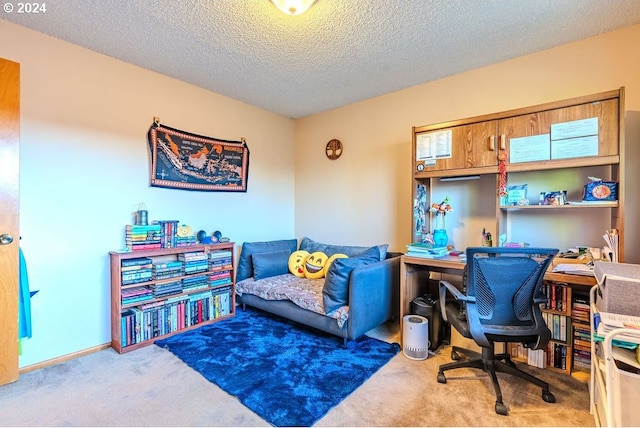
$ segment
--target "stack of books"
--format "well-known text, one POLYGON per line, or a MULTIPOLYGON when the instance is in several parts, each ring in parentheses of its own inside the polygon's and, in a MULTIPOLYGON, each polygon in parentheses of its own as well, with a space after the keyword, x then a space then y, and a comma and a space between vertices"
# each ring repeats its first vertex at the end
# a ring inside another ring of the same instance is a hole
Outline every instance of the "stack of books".
POLYGON ((182 292, 182 280, 172 280, 164 282, 156 282, 155 284, 149 285, 153 292, 153 296, 156 298, 159 298, 175 294, 178 294, 182 292))
POLYGON ((210 270, 232 270, 232 251, 215 251, 209 253, 209 260, 210 270))
POLYGON ((573 297, 571 316, 573 331, 573 364, 574 368, 584 371, 589 371, 591 366, 591 339, 590 316, 589 296, 585 294, 581 294, 575 293, 573 297))
POLYGON ((146 301, 153 299, 153 292, 150 288, 143 286, 136 287, 128 288, 122 290, 121 295, 122 301, 122 305, 126 305, 134 303, 138 303, 146 301))
POLYGON ((209 287, 208 277, 205 273, 205 275, 196 275, 185 278, 182 281, 182 287, 185 292, 191 291, 199 289, 205 289, 209 287))
POLYGON ((161 226, 161 248, 172 248, 176 247, 177 232, 179 221, 177 220, 157 220, 152 222, 152 224, 161 226))
POLYGON ((449 250, 445 247, 435 247, 431 244, 423 243, 413 243, 406 246, 407 248, 407 252, 405 255, 409 256, 431 258, 440 258, 445 257, 449 255, 449 250))
MULTIPOLYGON (((592 339, 597 342, 603 341, 606 334, 611 331, 618 328, 627 328, 636 330, 640 330, 640 317, 613 313, 601 312, 596 312, 594 315, 594 324, 596 331, 592 339)), ((613 339, 612 343, 615 346, 634 350, 638 347, 638 343, 624 341, 621 334, 617 339, 613 339)))
POLYGON ((125 245, 133 251, 155 249, 161 248, 162 230, 161 225, 158 224, 154 225, 126 225, 125 232, 125 245))
POLYGON ((209 276, 209 287, 217 287, 225 285, 228 285, 232 283, 231 276, 231 271, 222 271, 218 272, 212 273, 209 276))
POLYGON ((164 263, 158 263, 153 265, 153 279, 160 280, 164 279, 168 279, 178 277, 183 275, 184 263, 179 260, 174 261, 168 261, 164 263))
POLYGON ((207 252, 199 251, 180 253, 178 257, 180 261, 184 262, 184 274, 189 275, 198 273, 205 272, 209 269, 208 258, 207 252))
POLYGON ((188 236, 176 236, 175 239, 175 243, 176 241, 175 247, 180 247, 193 246, 198 245, 197 237, 194 235, 190 235, 188 236))
POLYGON ((121 273, 122 285, 129 285, 148 281, 152 280, 153 272, 153 261, 149 258, 144 257, 140 258, 137 258, 122 260, 121 265, 121 273))

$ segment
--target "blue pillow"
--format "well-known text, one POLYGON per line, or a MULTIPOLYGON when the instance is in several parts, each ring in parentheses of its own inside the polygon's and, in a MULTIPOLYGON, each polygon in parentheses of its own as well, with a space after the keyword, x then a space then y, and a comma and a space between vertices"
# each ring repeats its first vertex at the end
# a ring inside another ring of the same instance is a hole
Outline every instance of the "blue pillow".
POLYGON ((352 258, 341 258, 334 260, 327 272, 323 289, 323 301, 325 314, 329 313, 343 306, 348 304, 349 286, 350 274, 355 268, 375 263, 380 261, 378 247, 372 247, 361 253, 360 256, 352 258))
POLYGON ((291 253, 297 249, 297 239, 290 239, 288 240, 280 240, 260 242, 246 242, 243 244, 237 268, 236 277, 236 281, 238 282, 244 279, 254 276, 252 254, 272 252, 282 250, 289 250, 291 253))
MULTIPOLYGON (((319 251, 325 253, 329 257, 337 253, 341 253, 346 255, 351 258, 355 257, 359 257, 367 250, 371 247, 359 246, 351 246, 327 244, 317 242, 305 236, 300 243, 300 250, 305 250, 311 253, 319 251)), ((375 247, 379 249, 379 260, 385 260, 388 247, 388 244, 382 244, 375 247)))
POLYGON ((253 274, 254 279, 257 280, 270 277, 284 274, 289 272, 288 265, 288 261, 291 251, 287 249, 273 252, 261 253, 256 253, 252 254, 253 274))

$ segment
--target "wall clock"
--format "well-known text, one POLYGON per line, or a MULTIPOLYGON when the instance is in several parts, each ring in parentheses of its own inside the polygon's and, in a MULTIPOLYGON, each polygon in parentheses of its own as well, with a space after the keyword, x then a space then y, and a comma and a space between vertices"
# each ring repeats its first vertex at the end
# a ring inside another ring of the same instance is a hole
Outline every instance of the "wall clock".
POLYGON ((332 139, 327 143, 325 151, 326 155, 330 160, 334 160, 338 159, 341 155, 343 151, 343 146, 340 140, 332 139))

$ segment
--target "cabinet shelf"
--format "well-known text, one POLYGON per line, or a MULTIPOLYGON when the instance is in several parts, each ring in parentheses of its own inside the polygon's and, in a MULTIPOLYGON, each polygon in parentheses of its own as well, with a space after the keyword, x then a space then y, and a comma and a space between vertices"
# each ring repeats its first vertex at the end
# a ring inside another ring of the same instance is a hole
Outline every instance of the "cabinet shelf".
POLYGON ((618 208, 618 202, 610 202, 606 203, 598 202, 594 203, 582 202, 570 202, 569 204, 563 205, 534 205, 512 206, 500 206, 500 210, 516 211, 521 210, 555 210, 574 209, 597 208, 618 208))
POLYGON ((168 295, 158 298, 154 298, 141 302, 126 304, 121 304, 121 309, 125 309, 139 306, 146 305, 170 299, 182 297, 187 297, 193 294, 195 294, 208 291, 212 291, 232 285, 231 283, 224 285, 218 285, 218 286, 192 290, 187 290, 180 293, 172 294, 168 295))

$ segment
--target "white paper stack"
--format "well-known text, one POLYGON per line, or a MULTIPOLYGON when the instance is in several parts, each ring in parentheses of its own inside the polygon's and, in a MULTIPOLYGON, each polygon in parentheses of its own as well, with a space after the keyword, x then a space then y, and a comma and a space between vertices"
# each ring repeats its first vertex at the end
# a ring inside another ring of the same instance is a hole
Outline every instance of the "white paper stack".
POLYGON ((618 262, 619 242, 617 229, 609 229, 603 236, 606 246, 604 247, 605 257, 609 261, 616 263, 618 262))

